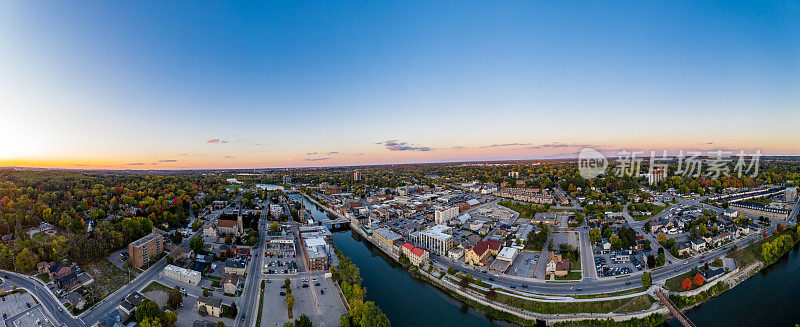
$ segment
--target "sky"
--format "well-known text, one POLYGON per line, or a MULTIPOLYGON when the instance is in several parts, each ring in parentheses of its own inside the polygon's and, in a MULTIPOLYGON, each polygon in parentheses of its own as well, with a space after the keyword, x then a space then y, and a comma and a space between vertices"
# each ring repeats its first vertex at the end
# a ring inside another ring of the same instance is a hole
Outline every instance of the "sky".
POLYGON ((109 1, 45 2, 10 0, 0 4, 0 166, 133 169, 259 168, 573 157, 583 146, 604 150, 744 150, 775 154, 800 154, 800 4, 795 1, 578 1, 570 3, 542 1, 463 1, 353 2, 109 1))

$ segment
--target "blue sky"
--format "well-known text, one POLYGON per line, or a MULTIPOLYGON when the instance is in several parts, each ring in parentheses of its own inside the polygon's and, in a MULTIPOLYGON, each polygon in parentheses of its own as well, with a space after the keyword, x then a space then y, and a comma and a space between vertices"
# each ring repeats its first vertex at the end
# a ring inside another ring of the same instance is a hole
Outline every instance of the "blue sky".
POLYGON ((163 168, 202 167, 255 167, 528 158, 558 155, 534 147, 547 144, 604 145, 615 148, 688 149, 712 145, 727 148, 761 149, 774 153, 800 153, 796 129, 800 116, 800 9, 797 2, 584 2, 568 4, 539 2, 269 2, 238 4, 223 2, 93 2, 44 4, 13 0, 0 5, 0 106, 14 127, 0 132, 15 145, 0 153, 0 161, 62 166, 77 165, 119 167, 151 162, 163 168), (376 143, 392 140, 432 151, 394 150, 376 143), (518 144, 488 148, 491 144, 518 144))

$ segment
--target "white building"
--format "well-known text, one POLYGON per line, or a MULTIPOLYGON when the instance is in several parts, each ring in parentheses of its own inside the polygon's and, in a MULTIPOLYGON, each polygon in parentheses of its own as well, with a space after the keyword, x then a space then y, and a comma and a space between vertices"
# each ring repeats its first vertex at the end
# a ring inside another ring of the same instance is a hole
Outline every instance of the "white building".
POLYGON ((271 215, 276 218, 280 216, 283 212, 283 208, 281 205, 277 204, 270 204, 269 210, 271 215))
POLYGON ((518 249, 511 247, 505 247, 501 249, 496 257, 496 259, 504 260, 506 261, 513 262, 513 261, 516 257, 518 253, 518 249))
POLYGON ((419 246, 427 249, 435 254, 442 256, 447 255, 447 251, 453 246, 453 236, 447 233, 451 232, 451 228, 443 225, 437 225, 420 232, 419 233, 419 246))
POLYGON ((798 195, 797 187, 787 187, 785 191, 785 201, 790 202, 794 202, 798 195))
POLYGON ((183 268, 177 266, 171 265, 167 265, 164 269, 162 273, 164 277, 183 283, 188 284, 193 286, 197 286, 201 279, 201 273, 197 271, 183 268))
POLYGON ((451 220, 457 217, 459 213, 459 208, 455 206, 449 207, 435 207, 435 218, 434 220, 437 225, 446 225, 451 220))

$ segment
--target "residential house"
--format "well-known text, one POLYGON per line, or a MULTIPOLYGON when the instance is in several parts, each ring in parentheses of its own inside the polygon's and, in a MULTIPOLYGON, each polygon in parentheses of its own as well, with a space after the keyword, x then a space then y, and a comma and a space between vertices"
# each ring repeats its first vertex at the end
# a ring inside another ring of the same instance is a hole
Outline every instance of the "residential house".
POLYGON ((211 297, 201 296, 197 299, 198 313, 202 316, 209 316, 220 317, 222 310, 222 301, 223 300, 211 297))

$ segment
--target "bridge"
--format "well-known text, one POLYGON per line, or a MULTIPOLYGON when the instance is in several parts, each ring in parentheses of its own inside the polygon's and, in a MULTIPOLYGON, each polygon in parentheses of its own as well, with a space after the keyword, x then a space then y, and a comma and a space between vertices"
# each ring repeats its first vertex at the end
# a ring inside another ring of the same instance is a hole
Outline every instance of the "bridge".
POLYGON ((662 289, 658 288, 655 290, 655 294, 657 297, 678 321, 685 327, 696 327, 685 315, 674 303, 672 303, 668 296, 668 293, 662 289))
POLYGON ((321 225, 324 225, 328 227, 337 228, 344 228, 348 226, 349 226, 350 221, 348 218, 342 217, 340 217, 342 218, 321 220, 317 222, 321 225))

